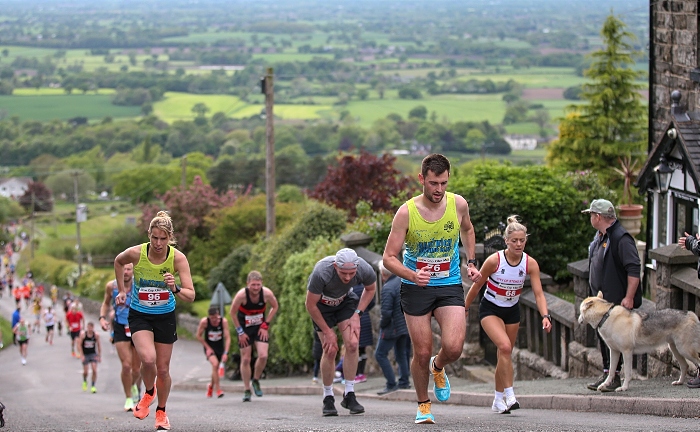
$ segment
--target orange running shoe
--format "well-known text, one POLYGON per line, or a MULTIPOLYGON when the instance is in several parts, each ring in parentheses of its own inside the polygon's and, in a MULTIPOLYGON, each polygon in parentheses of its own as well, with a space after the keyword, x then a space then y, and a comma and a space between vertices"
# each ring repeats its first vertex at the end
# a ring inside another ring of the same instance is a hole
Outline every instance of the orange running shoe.
POLYGON ((211 383, 209 383, 207 387, 206 397, 209 398, 211 398, 213 395, 213 387, 211 383))
POLYGON ((154 386, 153 396, 149 396, 145 391, 140 400, 133 411, 133 416, 141 420, 147 417, 150 413, 150 406, 155 402, 157 394, 155 387, 154 386))
POLYGON ((217 393, 217 398, 222 398, 224 396, 224 392, 222 390, 218 390, 217 393))
POLYGON ((156 413, 156 417, 155 426, 156 430, 170 430, 171 428, 169 421, 169 420, 165 411, 157 410, 156 413))

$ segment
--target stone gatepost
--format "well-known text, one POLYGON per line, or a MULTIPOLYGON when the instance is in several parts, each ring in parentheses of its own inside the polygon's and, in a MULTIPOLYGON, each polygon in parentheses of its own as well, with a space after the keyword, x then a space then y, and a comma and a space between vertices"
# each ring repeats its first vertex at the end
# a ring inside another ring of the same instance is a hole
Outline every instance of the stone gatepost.
POLYGON ((573 275, 573 279, 575 296, 575 303, 574 340, 582 345, 586 347, 593 347, 597 346, 597 338, 595 330, 589 324, 579 324, 578 319, 580 312, 580 306, 583 300, 591 295, 590 291, 589 278, 588 259, 578 261, 567 264, 567 270, 573 275))
POLYGON ((672 308, 677 309, 684 309, 683 300, 683 291, 671 284, 671 279, 674 274, 689 267, 689 264, 696 264, 698 258, 688 251, 679 247, 676 243, 671 245, 663 246, 649 251, 649 258, 656 261, 656 269, 651 269, 649 275, 649 283, 652 299, 656 304, 658 309, 672 308))

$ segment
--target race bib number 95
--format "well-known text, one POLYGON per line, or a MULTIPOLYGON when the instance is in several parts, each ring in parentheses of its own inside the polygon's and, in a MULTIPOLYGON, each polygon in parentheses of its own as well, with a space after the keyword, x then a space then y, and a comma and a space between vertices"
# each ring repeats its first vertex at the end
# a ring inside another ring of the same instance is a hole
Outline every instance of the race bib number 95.
POLYGON ((423 257, 418 257, 417 259, 416 266, 418 270, 425 268, 430 271, 431 277, 436 278, 442 278, 449 277, 450 271, 450 257, 433 258, 423 257))
POLYGON ((170 291, 162 288, 156 287, 141 287, 138 294, 139 302, 141 305, 149 307, 159 306, 167 304, 169 300, 170 291))

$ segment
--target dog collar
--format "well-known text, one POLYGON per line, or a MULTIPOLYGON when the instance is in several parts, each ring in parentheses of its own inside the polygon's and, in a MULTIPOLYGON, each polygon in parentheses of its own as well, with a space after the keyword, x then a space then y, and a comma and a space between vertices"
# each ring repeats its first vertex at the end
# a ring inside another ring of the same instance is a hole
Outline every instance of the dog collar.
POLYGON ((610 315, 610 311, 616 306, 614 305, 613 304, 603 316, 601 320, 596 327, 596 329, 599 329, 606 321, 609 317, 610 315))

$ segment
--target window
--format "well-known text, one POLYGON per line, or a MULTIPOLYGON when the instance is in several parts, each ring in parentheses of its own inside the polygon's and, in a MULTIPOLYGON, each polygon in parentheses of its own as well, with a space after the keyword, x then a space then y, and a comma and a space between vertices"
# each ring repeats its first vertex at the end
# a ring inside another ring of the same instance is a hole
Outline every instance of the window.
POLYGON ((680 197, 675 197, 675 222, 673 243, 677 242, 678 238, 682 237, 685 232, 692 234, 698 233, 698 228, 699 212, 697 203, 680 197))

